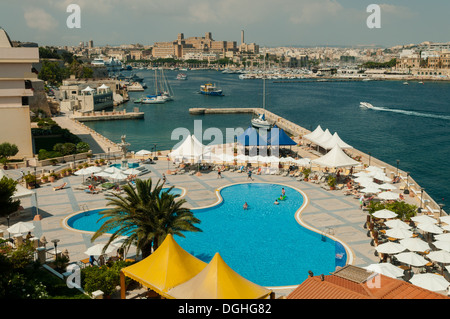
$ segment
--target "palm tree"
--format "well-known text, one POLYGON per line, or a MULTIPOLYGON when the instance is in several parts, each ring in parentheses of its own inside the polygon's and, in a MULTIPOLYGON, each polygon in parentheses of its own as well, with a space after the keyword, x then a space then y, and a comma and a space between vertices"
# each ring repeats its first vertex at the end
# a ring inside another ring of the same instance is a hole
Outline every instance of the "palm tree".
POLYGON ((144 180, 136 179, 136 189, 129 184, 124 186, 125 196, 114 194, 106 205, 113 207, 99 213, 103 216, 98 221, 105 220, 102 226, 96 231, 91 240, 92 241, 104 234, 112 232, 111 236, 104 249, 114 240, 122 236, 127 236, 121 247, 128 250, 131 244, 135 243, 138 250, 142 251, 143 259, 151 254, 152 248, 156 250, 168 234, 177 235, 184 237, 183 231, 192 231, 197 232, 202 230, 193 224, 201 223, 188 208, 183 207, 186 201, 184 199, 176 200, 180 195, 168 193, 174 188, 172 187, 163 191, 163 182, 161 185, 159 180, 152 190, 152 179, 144 180))

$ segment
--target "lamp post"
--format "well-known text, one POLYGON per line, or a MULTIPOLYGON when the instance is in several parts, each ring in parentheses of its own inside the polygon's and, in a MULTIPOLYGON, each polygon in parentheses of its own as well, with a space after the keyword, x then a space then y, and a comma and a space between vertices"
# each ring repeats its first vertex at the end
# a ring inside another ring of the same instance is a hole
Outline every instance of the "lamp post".
POLYGON ((54 245, 55 253, 55 261, 57 257, 57 243, 61 240, 57 239, 53 239, 52 241, 54 245))
POLYGON ((371 152, 368 152, 369 156, 369 167, 371 163, 371 152))
MULTIPOLYGON (((442 203, 439 204, 440 209, 439 216, 442 216, 442 210, 445 205, 442 203)), ((439 220, 440 222, 440 219, 439 220)))
POLYGON ((422 210, 423 200, 423 196, 424 188, 421 188, 421 203, 420 207, 422 210))
POLYGON ((110 158, 110 147, 108 147, 108 154, 107 161, 109 164, 110 158))
POLYGON ((396 161, 397 163, 397 172, 396 176, 399 176, 399 163, 401 161, 397 159, 396 161))

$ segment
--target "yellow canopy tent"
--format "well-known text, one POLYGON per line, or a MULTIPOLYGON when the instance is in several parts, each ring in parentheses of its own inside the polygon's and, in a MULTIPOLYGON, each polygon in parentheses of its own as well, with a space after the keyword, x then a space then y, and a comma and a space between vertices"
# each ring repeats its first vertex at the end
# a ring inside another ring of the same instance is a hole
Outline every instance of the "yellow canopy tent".
POLYGON ((172 235, 169 234, 158 249, 145 259, 121 270, 121 298, 125 300, 125 276, 132 278, 143 285, 152 289, 162 296, 167 297, 166 292, 171 288, 190 279, 199 273, 207 264, 190 254, 177 244, 172 235))
POLYGON ((271 290, 256 284, 246 279, 237 273, 226 264, 220 255, 217 252, 214 257, 206 267, 199 273, 191 279, 170 289, 167 293, 169 297, 176 299, 266 299, 274 296, 271 290))

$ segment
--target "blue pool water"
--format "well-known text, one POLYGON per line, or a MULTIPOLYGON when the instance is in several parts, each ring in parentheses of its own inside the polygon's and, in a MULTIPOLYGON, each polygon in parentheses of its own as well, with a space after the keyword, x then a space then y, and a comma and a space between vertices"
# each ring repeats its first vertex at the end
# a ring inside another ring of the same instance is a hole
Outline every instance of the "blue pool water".
MULTIPOLYGON (((90 210, 86 212, 80 213, 69 218, 67 222, 68 226, 78 230, 94 232, 98 230, 101 226, 105 220, 98 221, 102 216, 98 213, 106 209, 96 209, 94 210, 90 210)), ((182 194, 182 189, 178 188, 173 188, 170 193, 180 195, 182 194)), ((117 229, 115 228, 109 233, 112 233, 117 229)), ((163 188, 166 192, 169 188, 163 188)))
MULTIPOLYGON (((139 167, 139 163, 128 163, 128 168, 135 168, 139 167)), ((113 166, 117 168, 121 168, 123 166, 120 163, 118 164, 112 164, 109 166, 113 166)))
POLYGON ((249 280, 264 286, 282 286, 299 284, 307 278, 309 269, 316 274, 327 274, 335 270, 336 243, 329 239, 322 241, 322 236, 299 225, 295 218, 295 213, 303 203, 303 197, 299 192, 289 187, 272 184, 259 183, 233 185, 222 189, 221 194, 224 200, 220 205, 209 208, 193 210, 196 217, 201 220, 200 228, 204 231, 197 233, 186 233, 186 238, 175 237, 176 241, 186 250, 205 262, 209 262, 217 251, 226 263, 235 271, 249 280), (277 205, 272 204, 280 196, 282 187, 286 189, 286 199, 277 205), (248 210, 243 210, 244 201, 248 203, 248 210))
MULTIPOLYGON (((335 270, 336 265, 344 266, 346 259, 345 251, 340 244, 307 229, 299 225, 295 219, 295 213, 302 205, 304 199, 299 192, 289 187, 274 184, 258 183, 232 185, 221 189, 223 200, 220 204, 213 207, 202 209, 192 209, 196 217, 202 221, 198 226, 203 230, 197 233, 187 232, 185 239, 176 235, 175 240, 187 251, 207 263, 211 260, 215 253, 219 252, 226 263, 235 271, 249 280, 264 286, 276 286, 295 285, 302 282, 307 278, 309 269, 316 274, 327 274, 335 270), (277 205, 272 204, 281 194, 282 186, 286 191, 286 199, 277 205), (248 203, 248 210, 243 210, 244 201, 248 203), (336 255, 342 253, 343 257, 336 261, 336 255)), ((81 213, 69 219, 68 224, 75 229, 95 231, 102 225, 98 223, 100 210, 92 210, 87 214, 81 213)))

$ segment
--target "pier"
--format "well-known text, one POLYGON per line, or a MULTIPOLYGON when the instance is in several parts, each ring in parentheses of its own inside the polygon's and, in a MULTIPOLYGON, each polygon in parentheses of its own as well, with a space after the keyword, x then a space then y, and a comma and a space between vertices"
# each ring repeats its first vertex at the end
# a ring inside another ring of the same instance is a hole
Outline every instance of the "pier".
MULTIPOLYGON (((292 148, 303 156, 305 154, 312 159, 322 156, 318 151, 306 145, 308 142, 304 141, 302 137, 311 131, 276 114, 262 108, 190 108, 188 112, 192 115, 223 114, 254 114, 255 116, 264 113, 267 121, 276 125, 290 135, 294 140, 298 141, 298 145, 292 148)), ((346 150, 349 155, 354 158, 358 156, 361 158, 361 163, 368 166, 372 165, 377 166, 383 169, 387 176, 392 178, 398 174, 405 185, 404 188, 410 191, 408 196, 416 198, 417 206, 425 213, 436 216, 441 216, 446 214, 440 205, 424 191, 422 193, 420 186, 409 174, 395 167, 357 149, 353 148, 354 149, 346 150)))
POLYGON ((107 111, 95 112, 96 111, 90 112, 76 112, 69 117, 77 121, 84 122, 92 121, 119 120, 144 119, 144 112, 139 112, 138 108, 135 108, 133 112, 127 112, 126 110, 106 112, 107 111))

